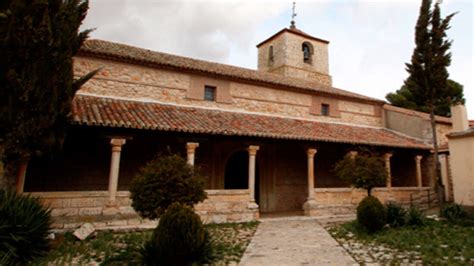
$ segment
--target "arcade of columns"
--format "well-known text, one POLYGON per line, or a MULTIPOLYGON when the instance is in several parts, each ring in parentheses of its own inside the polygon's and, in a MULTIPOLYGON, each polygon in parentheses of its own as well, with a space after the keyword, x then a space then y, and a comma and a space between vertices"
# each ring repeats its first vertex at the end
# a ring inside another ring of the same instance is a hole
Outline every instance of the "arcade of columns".
MULTIPOLYGON (((112 150, 108 190, 109 196, 109 205, 114 207, 115 203, 119 176, 120 157, 122 146, 126 143, 126 139, 114 138, 110 141, 112 148, 112 150)), ((259 208, 255 201, 255 174, 256 156, 260 146, 250 145, 247 149, 249 156, 248 180, 250 197, 249 208, 259 208)), ((308 181, 308 198, 305 204, 309 207, 315 204, 314 191, 315 186, 314 167, 314 158, 318 150, 313 148, 307 148, 307 167, 308 171, 307 175, 308 181)), ((191 142, 186 143, 187 157, 187 163, 190 165, 194 165, 195 154, 196 150, 199 146, 199 143, 191 142)), ((421 164, 422 156, 418 155, 415 156, 416 170, 416 179, 417 187, 422 188, 422 179, 421 164)), ((392 186, 391 181, 390 159, 393 155, 387 152, 384 156, 386 170, 388 174, 388 178, 386 184, 387 189, 391 190, 392 186)), ((352 150, 349 155, 354 158, 358 153, 352 150)))

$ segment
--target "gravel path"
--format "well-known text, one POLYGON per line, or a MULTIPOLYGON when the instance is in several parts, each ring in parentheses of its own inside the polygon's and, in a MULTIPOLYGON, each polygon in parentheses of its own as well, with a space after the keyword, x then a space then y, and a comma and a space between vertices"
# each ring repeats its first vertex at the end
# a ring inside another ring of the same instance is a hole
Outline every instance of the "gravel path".
POLYGON ((330 235, 315 219, 303 217, 295 219, 272 219, 264 220, 260 223, 254 236, 241 260, 240 265, 358 265, 354 260, 330 235))

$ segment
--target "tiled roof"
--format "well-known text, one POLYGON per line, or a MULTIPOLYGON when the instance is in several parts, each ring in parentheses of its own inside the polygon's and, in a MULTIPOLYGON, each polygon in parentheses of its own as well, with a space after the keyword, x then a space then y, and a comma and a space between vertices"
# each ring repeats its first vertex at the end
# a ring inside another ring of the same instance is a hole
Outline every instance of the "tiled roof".
POLYGON ((285 28, 265 40, 258 44, 257 47, 259 47, 271 40, 275 38, 281 34, 285 32, 289 32, 300 36, 314 40, 328 44, 329 42, 329 41, 314 37, 296 28, 292 29, 293 28, 285 28))
POLYGON ((458 132, 454 132, 447 134, 447 137, 450 138, 460 138, 474 136, 474 127, 471 127, 463 131, 458 132))
POLYGON ((328 95, 334 95, 358 100, 374 102, 382 104, 381 100, 324 85, 316 82, 312 82, 301 79, 291 78, 280 75, 244 68, 200 60, 174 55, 149 50, 132 46, 100 40, 87 40, 81 48, 79 55, 89 55, 101 58, 105 58, 122 61, 154 67, 167 68, 190 72, 200 74, 208 74, 215 75, 226 78, 242 80, 266 85, 277 86, 289 89, 293 89, 307 91, 312 93, 317 92, 328 95))
POLYGON ((419 140, 402 135, 386 129, 319 122, 254 114, 169 105, 153 102, 145 102, 81 95, 76 95, 73 104, 73 115, 74 123, 82 125, 129 128, 179 132, 235 136, 246 136, 270 138, 332 142, 408 148, 429 149, 430 146, 419 140))

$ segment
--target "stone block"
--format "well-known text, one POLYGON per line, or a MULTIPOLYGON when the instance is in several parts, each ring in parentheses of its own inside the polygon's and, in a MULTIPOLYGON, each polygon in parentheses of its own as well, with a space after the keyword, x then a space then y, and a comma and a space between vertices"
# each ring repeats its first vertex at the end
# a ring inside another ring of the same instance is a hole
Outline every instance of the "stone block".
POLYGON ((141 224, 141 220, 139 219, 128 219, 127 222, 128 225, 137 225, 141 224))
POLYGON ((122 206, 117 209, 119 209, 119 213, 122 214, 134 214, 136 213, 134 209, 132 208, 134 207, 128 206, 122 206))
POLYGON ((102 208, 100 207, 91 207, 87 208, 80 208, 79 211, 79 215, 100 215, 102 212, 102 208))
POLYGON ((103 215, 115 215, 119 213, 119 208, 115 207, 105 207, 102 212, 103 215))
POLYGON ((78 208, 61 208, 57 209, 52 209, 51 214, 52 217, 65 216, 73 216, 78 215, 78 208))
POLYGON ((66 229, 74 229, 79 227, 83 224, 81 223, 65 223, 63 228, 66 229))
POLYGON ((127 220, 113 220, 111 221, 107 221, 106 224, 108 226, 126 226, 127 224, 127 220))

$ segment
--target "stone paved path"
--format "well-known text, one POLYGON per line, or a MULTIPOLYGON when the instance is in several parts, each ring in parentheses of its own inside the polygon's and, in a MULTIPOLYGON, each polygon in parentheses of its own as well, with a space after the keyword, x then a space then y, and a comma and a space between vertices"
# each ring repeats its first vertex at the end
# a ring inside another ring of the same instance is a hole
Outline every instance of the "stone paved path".
POLYGON ((358 265, 355 261, 330 235, 315 219, 303 217, 290 219, 284 218, 263 220, 259 225, 255 234, 244 254, 239 265, 339 265, 358 265))

